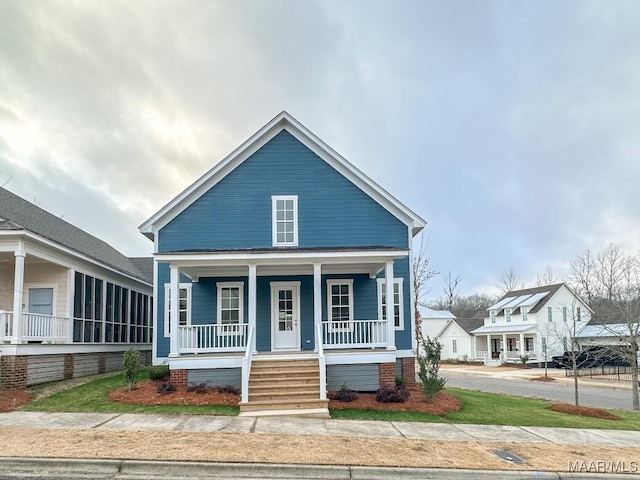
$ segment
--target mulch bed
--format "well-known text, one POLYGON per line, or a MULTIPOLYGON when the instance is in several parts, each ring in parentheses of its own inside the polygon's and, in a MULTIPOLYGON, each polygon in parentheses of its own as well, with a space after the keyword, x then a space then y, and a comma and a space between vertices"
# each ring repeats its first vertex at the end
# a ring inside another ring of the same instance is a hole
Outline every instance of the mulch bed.
POLYGON ((430 403, 426 401, 423 391, 418 387, 410 387, 411 394, 408 400, 403 403, 384 403, 376 401, 376 393, 359 393, 357 399, 351 402, 341 402, 331 398, 333 391, 329 395, 330 399, 328 408, 337 410, 346 409, 387 410, 400 411, 410 411, 442 415, 457 411, 462 407, 462 401, 448 392, 439 392, 430 403))
POLYGON ((555 378, 547 376, 548 377, 542 376, 538 377, 535 377, 530 379, 530 381, 550 382, 552 382, 556 380, 555 378))
POLYGON ((133 391, 129 391, 128 387, 123 387, 110 392, 107 396, 108 400, 122 403, 148 405, 221 405, 238 406, 241 396, 227 393, 221 393, 212 389, 207 389, 202 393, 188 392, 183 388, 178 388, 175 392, 160 394, 157 391, 159 383, 151 380, 145 380, 137 383, 136 387, 133 391))
POLYGON ((0 412, 8 412, 28 403, 32 400, 32 395, 27 390, 17 389, 4 389, 0 389, 0 412))
POLYGON ((568 414, 613 420, 621 420, 621 417, 620 417, 602 409, 589 407, 577 406, 565 403, 554 403, 547 408, 557 412, 568 414))

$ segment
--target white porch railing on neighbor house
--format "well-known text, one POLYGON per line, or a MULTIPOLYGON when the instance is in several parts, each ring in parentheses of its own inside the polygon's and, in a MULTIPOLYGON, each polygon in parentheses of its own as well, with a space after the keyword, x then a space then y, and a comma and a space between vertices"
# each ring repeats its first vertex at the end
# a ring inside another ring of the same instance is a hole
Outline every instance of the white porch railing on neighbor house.
POLYGON ((242 376, 241 381, 241 400, 244 404, 248 402, 249 390, 249 381, 252 362, 253 350, 251 346, 252 342, 252 338, 254 334, 254 327, 250 326, 248 330, 248 334, 246 344, 245 353, 242 362, 242 368, 241 372, 242 376))
POLYGON ((526 351, 522 352, 518 351, 505 351, 507 352, 503 352, 503 358, 507 360, 516 360, 520 361, 521 357, 523 356, 527 356, 529 360, 534 359, 536 355, 534 351, 526 351))
POLYGON ((326 349, 339 348, 362 348, 387 347, 387 322, 382 320, 358 320, 356 321, 337 322, 329 321, 322 322, 322 344, 326 349))
POLYGON ((487 351, 476 351, 476 356, 475 358, 483 360, 486 360, 489 356, 489 352, 487 351))
MULTIPOLYGON (((64 342, 69 341, 69 334, 70 322, 69 318, 56 316, 23 312, 21 325, 18 341, 64 342)), ((0 311, 0 337, 2 341, 8 341, 14 338, 13 312, 0 311)))
POLYGON ((178 329, 178 349, 179 353, 209 353, 224 352, 243 351, 247 345, 248 339, 248 324, 208 324, 204 325, 196 325, 180 326, 178 329))

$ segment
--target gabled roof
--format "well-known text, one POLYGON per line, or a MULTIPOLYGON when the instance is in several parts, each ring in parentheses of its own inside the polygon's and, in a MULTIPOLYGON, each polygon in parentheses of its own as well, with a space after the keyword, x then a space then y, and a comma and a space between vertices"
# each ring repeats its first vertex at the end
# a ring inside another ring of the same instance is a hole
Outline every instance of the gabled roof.
POLYGON ((525 306, 531 307, 529 313, 537 313, 551 297, 565 284, 562 283, 550 285, 530 288, 510 291, 505 294, 499 299, 497 303, 487 308, 487 310, 500 310, 501 313, 505 308, 514 308, 525 306))
POLYGON ((138 230, 153 241, 156 232, 174 218, 275 136, 283 130, 288 132, 401 221, 410 227, 413 235, 417 235, 425 226, 427 222, 399 201, 356 167, 341 156, 284 110, 211 169, 141 225, 138 230))
POLYGON ((56 216, 1 187, 0 188, 0 231, 29 232, 87 257, 96 262, 148 283, 152 283, 134 264, 131 260, 105 242, 97 238, 56 216))
POLYGON ((418 308, 421 318, 430 318, 443 319, 456 318, 454 314, 447 310, 435 310, 427 307, 419 306, 418 308))
POLYGON ((453 320, 464 330, 469 334, 474 330, 484 325, 484 319, 480 318, 458 318, 453 320))

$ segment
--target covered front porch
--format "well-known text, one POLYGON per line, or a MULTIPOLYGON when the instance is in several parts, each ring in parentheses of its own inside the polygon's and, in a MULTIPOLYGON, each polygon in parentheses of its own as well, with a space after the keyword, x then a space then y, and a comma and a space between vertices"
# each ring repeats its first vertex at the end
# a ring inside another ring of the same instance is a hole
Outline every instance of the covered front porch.
POLYGON ((158 308, 168 342, 168 359, 175 359, 183 356, 241 352, 250 349, 252 353, 283 352, 317 352, 321 349, 396 349, 396 322, 386 319, 399 317, 397 304, 403 301, 394 277, 394 261, 407 256, 407 250, 362 248, 358 249, 307 249, 188 252, 157 254, 160 284, 166 286, 158 292, 159 307, 164 303, 165 309, 158 308), (394 304, 386 306, 385 291, 394 291, 394 304))
POLYGON ((535 349, 536 341, 535 325, 486 326, 486 325, 473 331, 475 344, 476 358, 488 364, 493 363, 520 363, 525 356, 527 361, 535 360, 539 357, 535 349))

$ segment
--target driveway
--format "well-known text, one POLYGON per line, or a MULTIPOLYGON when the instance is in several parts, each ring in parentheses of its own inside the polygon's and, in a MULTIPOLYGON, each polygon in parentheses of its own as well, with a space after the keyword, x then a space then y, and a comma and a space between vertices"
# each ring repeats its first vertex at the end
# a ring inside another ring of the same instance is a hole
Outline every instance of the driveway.
MULTIPOLYGON (((563 370, 549 369, 548 374, 557 380, 550 382, 542 382, 530 380, 544 375, 544 369, 517 369, 477 366, 447 366, 443 365, 440 371, 441 375, 447 379, 447 386, 480 391, 538 398, 569 403, 574 403, 574 386, 572 378, 567 378, 563 370)), ((632 409, 631 389, 629 384, 611 385, 601 382, 594 382, 579 378, 579 404, 585 406, 630 410, 632 409)))

